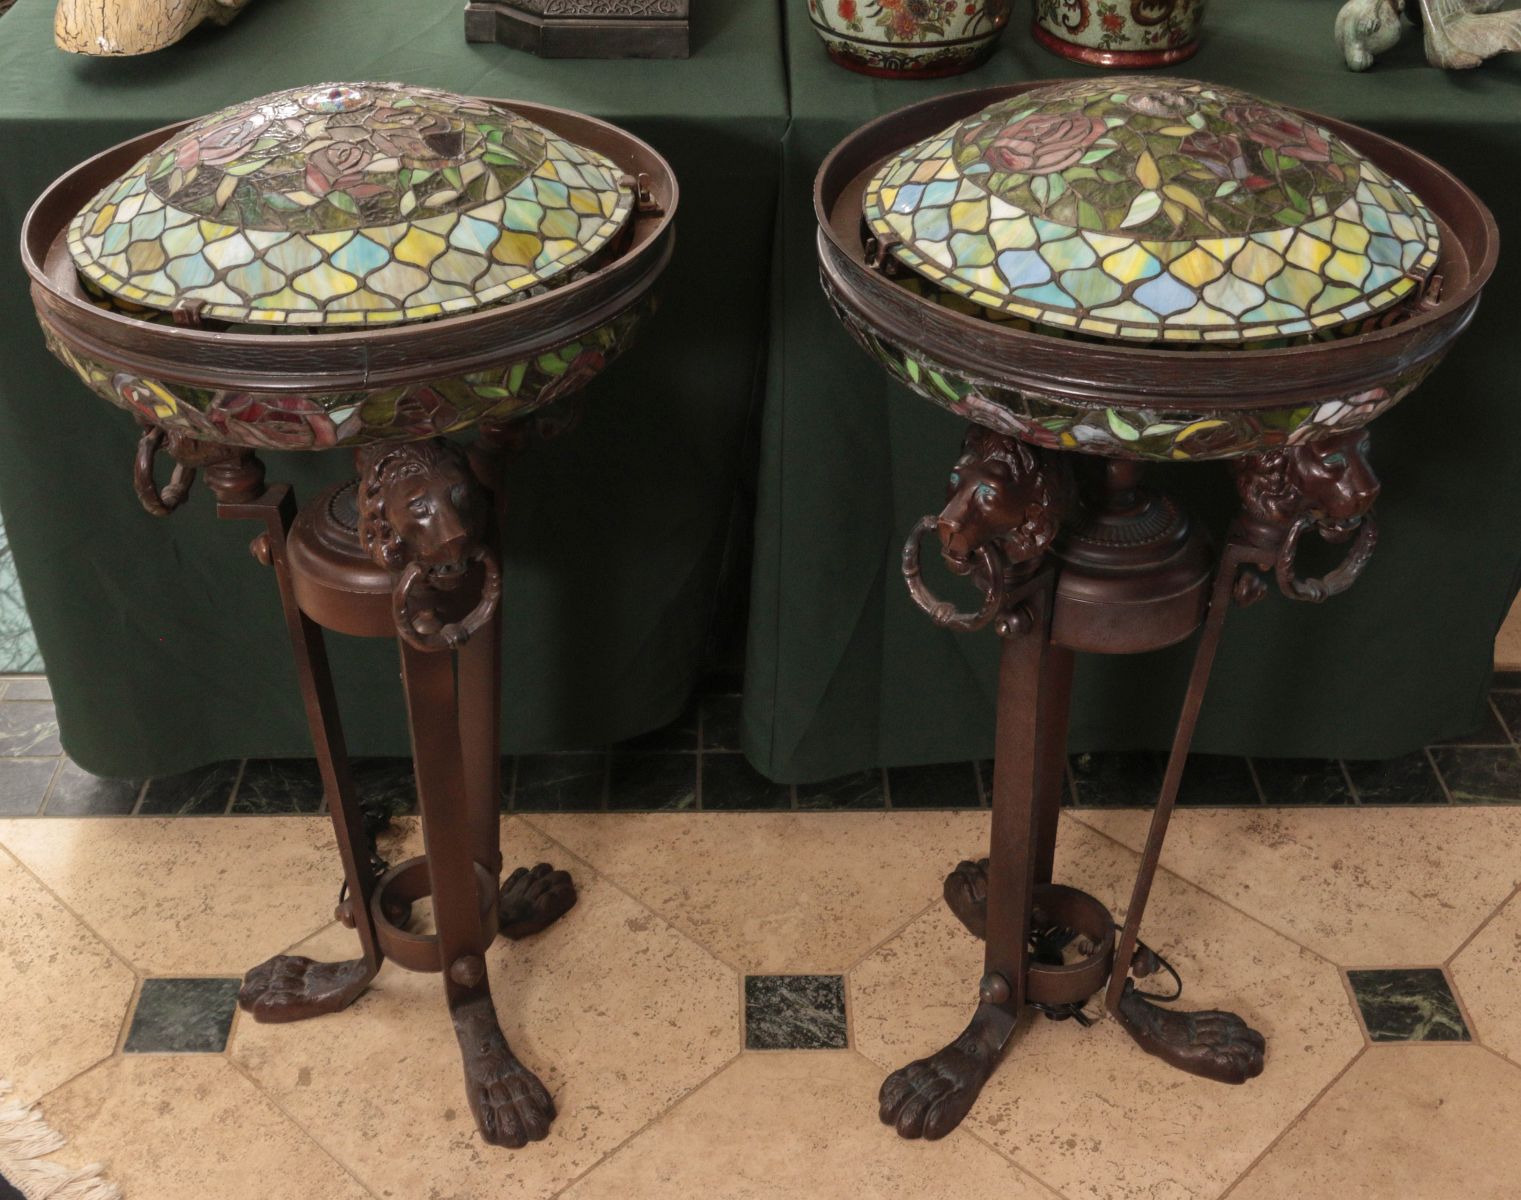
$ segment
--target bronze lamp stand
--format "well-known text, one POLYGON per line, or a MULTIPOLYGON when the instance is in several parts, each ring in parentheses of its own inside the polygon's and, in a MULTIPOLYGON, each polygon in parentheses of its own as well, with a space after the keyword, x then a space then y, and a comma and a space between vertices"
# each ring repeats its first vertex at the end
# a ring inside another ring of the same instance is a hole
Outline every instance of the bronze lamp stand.
POLYGON ((489 986, 485 955, 499 933, 513 940, 544 930, 577 902, 570 876, 542 863, 501 878, 500 799, 502 470, 509 455, 565 424, 538 411, 570 397, 633 340, 673 249, 677 183, 667 163, 645 143, 608 124, 559 109, 484 101, 388 84, 339 84, 275 94, 192 125, 159 130, 104 152, 55 181, 26 217, 21 248, 48 345, 96 393, 135 414, 143 428, 133 477, 143 507, 165 516, 185 502, 197 469, 204 471, 222 517, 257 523, 251 554, 274 572, 345 879, 336 915, 358 935, 359 957, 334 964, 280 954, 247 973, 239 1002, 259 1022, 297 1021, 339 1011, 358 999, 387 959, 409 970, 439 972, 461 1052, 469 1104, 485 1141, 513 1148, 545 1137, 556 1112, 552 1097, 502 1036, 489 986), (373 854, 352 780, 323 631, 397 640, 426 851, 390 868, 373 854), (332 326, 272 336, 254 323, 320 324, 300 287, 249 299, 238 315, 214 321, 212 304, 194 294, 155 311, 143 298, 160 279, 213 281, 212 300, 288 277, 334 281, 333 306, 364 284, 369 308, 340 310, 332 326), (352 450, 359 477, 328 488, 301 511, 288 484, 266 485, 256 448, 352 450), (388 286, 419 298, 421 317, 366 324, 388 286), (120 293, 111 247, 128 243, 147 284, 120 293), (434 931, 409 927, 413 903, 431 896, 434 931), (242 245, 286 258, 228 267, 242 245), (230 214, 191 222, 180 206, 228 205, 230 214), (475 425, 478 437, 469 450, 440 436, 475 425), (153 477, 160 450, 175 462, 167 485, 153 477), (493 283, 479 304, 460 281, 493 283), (97 267, 95 288, 82 282, 80 258, 97 267), (101 233, 100 265, 85 255, 101 233), (266 227, 294 212, 290 229, 266 227), (248 212, 267 224, 235 225, 248 212), (174 273, 152 273, 173 255, 174 273))
MULTIPOLYGON (((1442 247, 1428 288, 1397 316, 1328 340, 1290 340, 1275 349, 1166 348, 1052 334, 973 307, 925 282, 951 275, 944 240, 900 262, 881 234, 883 212, 904 214, 900 228, 935 238, 972 226, 987 203, 961 174, 1003 112, 1031 112, 1039 82, 935 98, 881 118, 848 136, 826 160, 814 184, 821 277, 828 301, 846 328, 898 381, 971 422, 940 513, 919 520, 903 551, 902 570, 914 602, 941 628, 968 632, 991 626, 1001 639, 989 856, 960 863, 944 881, 945 903, 985 945, 984 969, 968 1026, 943 1049, 893 1072, 880 1087, 880 1118, 904 1137, 940 1138, 961 1123, 1000 1060, 1026 1007, 1089 1025, 1085 1003, 1102 990, 1104 1008, 1143 1050, 1184 1071, 1238 1085, 1264 1070, 1265 1039, 1232 1012, 1170 1010, 1183 981, 1139 935, 1196 722, 1230 609, 1259 601, 1273 584, 1290 599, 1318 603, 1347 589, 1365 567, 1378 536, 1371 510, 1380 486, 1368 464, 1366 424, 1416 387, 1468 324, 1497 256, 1494 219, 1466 187, 1430 160, 1375 134, 1313 114, 1273 117, 1275 132, 1312 120, 1414 190, 1430 208, 1442 247), (1199 634, 1161 789, 1122 925, 1098 899, 1053 880, 1075 654, 1141 654, 1199 634), (1145 460, 1227 460, 1243 505, 1218 552, 1176 501, 1142 482, 1145 460), (964 612, 933 594, 921 575, 921 542, 933 531, 946 566, 982 593, 977 611, 964 612), (1322 578, 1304 578, 1296 560, 1308 535, 1347 545, 1341 563, 1322 578), (945 205, 964 204, 947 225, 930 205, 937 187, 945 205), (1173 977, 1167 992, 1146 983, 1160 973, 1173 977)), ((1039 152, 1071 164, 1114 124, 1090 115, 1122 102, 1159 138, 1193 135, 1173 128, 1209 85, 1128 78, 1074 83, 1042 93, 1072 107, 993 133, 994 176, 1042 137, 1084 142, 1039 152)), ((1008 260, 1040 282, 1041 265, 1018 246, 1008 260)))

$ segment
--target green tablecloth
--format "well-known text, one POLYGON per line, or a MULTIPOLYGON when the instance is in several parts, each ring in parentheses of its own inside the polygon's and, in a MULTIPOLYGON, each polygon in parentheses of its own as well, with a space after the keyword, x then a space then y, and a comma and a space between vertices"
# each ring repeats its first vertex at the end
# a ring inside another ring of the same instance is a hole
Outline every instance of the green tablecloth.
MULTIPOLYGON (((765 297, 787 101, 775 0, 701 0, 694 8, 694 56, 686 62, 548 62, 502 47, 465 44, 460 0, 257 0, 227 29, 202 28, 179 46, 140 60, 83 60, 55 50, 50 34, 54 0, 22 0, 0 23, 0 293, 0 506, 56 697, 65 746, 86 769, 115 776, 163 773, 230 756, 310 754, 272 578, 245 554, 251 527, 217 521, 205 490, 167 522, 146 516, 131 497, 130 462, 135 438, 130 418, 95 399, 44 352, 17 261, 17 228, 29 202, 56 174, 95 151, 141 131, 279 88, 332 79, 396 79, 468 93, 530 99, 613 119, 651 142, 674 163, 683 190, 677 256, 664 288, 665 304, 643 341, 590 389, 585 422, 573 435, 539 448, 514 466, 507 554, 504 730, 508 750, 602 743, 662 724, 680 711, 698 670, 764 345, 765 297)), ((358 754, 406 753, 395 649, 385 643, 331 638, 351 747, 358 754)), ((267 455, 271 479, 291 479, 303 497, 345 473, 343 455, 267 455)))
MULTIPOLYGON (((1373 127, 1435 157, 1463 177, 1496 210, 1506 251, 1475 324, 1434 378, 1373 429, 1374 463, 1385 484, 1380 549, 1354 591, 1320 608, 1275 599, 1232 616, 1197 736, 1199 750, 1267 755, 1387 756, 1472 727, 1481 710, 1495 631, 1519 582, 1521 516, 1515 449, 1521 437, 1515 319, 1521 292, 1521 58, 1502 59, 1470 73, 1443 73, 1425 65, 1414 33, 1369 75, 1353 75, 1342 66, 1331 32, 1336 0, 1237 0, 1211 6, 1203 50, 1177 73, 1220 82, 1373 127)), ((984 756, 991 751, 997 638, 939 632, 910 604, 898 572, 898 548, 915 518, 938 508, 962 423, 891 382, 837 328, 819 294, 810 197, 812 177, 829 148, 865 120, 936 92, 1086 72, 1032 44, 1022 3, 993 60, 971 74, 936 82, 879 81, 844 72, 827 61, 799 0, 786 4, 792 120, 786 141, 745 705, 746 747, 758 768, 783 780, 819 778, 874 764, 903 764, 984 756)), ((1186 648, 1127 660, 1086 658, 1079 665, 1072 734, 1073 749, 1161 748, 1167 744, 1187 665, 1186 648)), ((1221 465, 1195 465, 1161 471, 1218 527, 1235 504, 1221 465)))

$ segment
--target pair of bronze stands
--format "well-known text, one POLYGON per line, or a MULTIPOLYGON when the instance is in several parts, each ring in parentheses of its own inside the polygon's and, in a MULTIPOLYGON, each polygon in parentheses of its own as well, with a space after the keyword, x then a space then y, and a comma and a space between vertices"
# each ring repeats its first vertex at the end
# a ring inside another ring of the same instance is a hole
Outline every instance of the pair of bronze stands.
MULTIPOLYGON (((1166 964, 1139 941, 1139 930, 1204 692, 1229 608, 1262 598, 1270 575, 1290 598, 1318 602, 1347 588, 1365 564, 1377 537, 1370 509, 1378 493, 1362 430, 1234 461, 1243 509, 1217 562, 1203 534, 1172 499, 1140 486, 1140 462, 1104 459, 1079 483, 1067 460, 974 424, 968 433, 945 509, 919 522, 903 551, 903 572, 914 600, 939 626, 968 632, 992 625, 1002 640, 990 857, 961 863, 944 882, 947 906, 988 949, 977 1009, 967 1029, 946 1048, 893 1074, 882 1087, 881 1116, 904 1136, 942 1137, 965 1117, 1027 1007, 1088 1023, 1082 1006, 1107 983, 1105 1006, 1143 1049, 1186 1071, 1239 1084, 1262 1071, 1264 1039, 1232 1013, 1166 1010, 1134 984, 1166 964), (1122 929, 1095 897, 1052 881, 1075 652, 1138 653, 1176 644, 1203 628, 1160 796, 1122 929), (936 531, 945 563, 984 593, 979 611, 964 614, 931 594, 920 573, 920 544, 936 531), (1324 579, 1300 579, 1294 564, 1301 536, 1312 529, 1333 542, 1357 538, 1343 563, 1324 579)), ((359 478, 328 488, 299 513, 288 485, 265 486, 263 466, 251 449, 197 444, 150 426, 142 432, 135 481, 144 508, 163 516, 183 502, 199 462, 223 517, 260 523, 249 549, 275 576, 346 881, 336 915, 359 936, 360 957, 333 964, 282 954, 248 972, 239 1001, 260 1022, 297 1021, 342 1010, 363 992, 387 958, 412 971, 441 971, 475 1116, 487 1141, 514 1147, 546 1136, 555 1111, 551 1097, 502 1037, 490 993, 484 956, 498 933, 515 940, 544 930, 577 901, 570 875, 545 864, 517 869, 501 884, 499 777, 502 465, 536 430, 557 431, 545 420, 483 427, 469 452, 443 439, 365 445, 355 452, 359 478), (375 857, 349 768, 322 631, 398 640, 426 853, 388 868, 375 857), (437 933, 408 930, 412 903, 431 895, 437 933), (162 447, 179 465, 161 492, 153 478, 154 457, 162 447)))
MULTIPOLYGON (((1172 351, 1080 342, 1007 328, 955 312, 888 276, 881 245, 864 236, 862 191, 886 157, 1036 83, 935 98, 863 127, 834 150, 814 185, 825 293, 852 334, 907 383, 973 421, 944 511, 919 522, 904 551, 903 569, 913 598, 943 628, 994 628, 1002 640, 989 858, 959 865, 945 881, 946 902, 986 948, 972 1021, 947 1047, 892 1074, 881 1088, 881 1117, 905 1137, 942 1137, 966 1116, 1028 1007, 1079 1019, 1094 994, 1142 1048, 1186 1072, 1239 1084, 1263 1070, 1265 1040, 1232 1013, 1173 1011, 1142 984, 1166 965, 1138 936, 1195 726, 1229 609, 1259 600, 1273 582, 1293 600, 1322 601, 1353 583, 1374 548, 1377 483, 1367 463, 1364 425, 1415 387, 1469 324, 1496 257, 1495 223, 1473 194, 1437 165, 1390 141, 1326 118, 1314 118, 1420 191, 1442 226, 1440 276, 1400 320, 1352 336, 1257 353, 1172 351), (1163 783, 1122 926, 1097 899, 1053 881, 1074 654, 1146 652, 1198 635, 1200 639, 1163 783), (1070 416, 1153 408, 1219 426, 1232 438, 1188 456, 1229 459, 1243 506, 1217 555, 1176 501, 1142 486, 1140 457, 1057 451, 1025 408, 1034 399, 1070 416), (966 614, 932 596, 920 573, 920 543, 933 530, 947 565, 983 593, 979 610, 966 614), (1323 578, 1302 578, 1296 561, 1309 534, 1348 545, 1342 563, 1323 578), (1304 411, 1340 414, 1270 437, 1255 417, 1304 411), (965 380, 953 398, 924 381, 965 380)), ((490 409, 435 418, 432 432, 478 425, 470 451, 417 429, 359 445, 358 479, 329 489, 299 513, 289 487, 265 484, 254 434, 199 438, 174 399, 147 371, 217 390, 204 402, 213 415, 244 411, 247 388, 264 397, 270 426, 307 411, 291 407, 287 387, 332 394, 425 383, 564 346, 641 305, 670 256, 677 185, 666 163, 635 138, 575 114, 521 105, 527 113, 606 152, 638 187, 631 230, 594 271, 512 304, 416 327, 312 339, 259 337, 153 323, 101 308, 80 285, 65 231, 87 197, 175 130, 159 131, 103 153, 57 181, 28 216, 22 244, 39 314, 57 352, 103 397, 135 410, 145 425, 136 465, 139 498, 159 514, 183 502, 196 468, 204 470, 223 517, 259 523, 252 553, 274 572, 345 873, 338 914, 359 936, 360 957, 336 964, 280 955, 248 973, 240 1000, 259 1021, 299 1020, 341 1010, 362 993, 387 958, 409 969, 441 972, 462 1055, 470 1104, 485 1140, 514 1147, 547 1135, 555 1104, 502 1036, 490 995, 485 955, 499 932, 513 939, 541 931, 576 903, 570 877, 543 863, 501 879, 499 773, 502 475, 505 460, 537 431, 554 432, 530 407, 562 397, 605 360, 586 350, 509 422, 490 409), (322 631, 398 640, 426 854, 388 868, 376 862, 350 775, 322 631), (436 933, 408 929, 411 906, 431 895, 436 933), (160 449, 177 462, 161 491, 153 468, 160 449)), ((303 98, 318 108, 366 100, 368 85, 339 86, 303 98)), ((1177 106, 1170 92, 1146 102, 1177 106)))

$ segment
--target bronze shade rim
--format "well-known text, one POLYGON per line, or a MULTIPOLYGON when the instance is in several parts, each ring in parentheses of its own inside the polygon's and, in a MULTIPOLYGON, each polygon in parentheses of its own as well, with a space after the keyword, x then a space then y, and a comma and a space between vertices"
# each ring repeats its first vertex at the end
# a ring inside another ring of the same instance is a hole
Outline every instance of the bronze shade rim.
POLYGON ((565 109, 495 98, 491 99, 567 139, 600 152, 633 177, 644 177, 654 207, 639 206, 628 223, 629 243, 613 257, 598 256, 585 275, 536 296, 427 320, 331 330, 319 327, 287 336, 181 327, 147 321, 101 307, 84 291, 65 242, 72 215, 108 180, 192 122, 179 122, 139 135, 96 154, 54 180, 29 209, 21 227, 21 255, 40 322, 63 342, 97 358, 135 368, 161 379, 205 387, 301 392, 367 389, 443 378, 538 352, 589 331, 632 306, 651 290, 671 258, 680 189, 670 164, 645 141, 613 124, 565 109))
POLYGON ((1031 392, 1058 393, 1074 406, 1111 404, 1118 399, 1149 404, 1200 405, 1216 410, 1283 404, 1286 397, 1325 395, 1371 385, 1443 353, 1471 318, 1498 256, 1498 231, 1492 214, 1471 190, 1436 162, 1379 134, 1306 110, 1285 106, 1326 127, 1418 193, 1437 218, 1444 246, 1435 271, 1445 278, 1440 299, 1393 325, 1331 341, 1266 350, 1208 342, 1186 350, 1094 340, 1079 341, 1003 326, 960 313, 915 294, 866 265, 860 196, 881 162, 899 150, 999 100, 1059 81, 1037 80, 940 96, 891 112, 857 129, 830 152, 815 178, 814 201, 821 269, 835 294, 871 326, 933 359, 995 383, 1031 392))

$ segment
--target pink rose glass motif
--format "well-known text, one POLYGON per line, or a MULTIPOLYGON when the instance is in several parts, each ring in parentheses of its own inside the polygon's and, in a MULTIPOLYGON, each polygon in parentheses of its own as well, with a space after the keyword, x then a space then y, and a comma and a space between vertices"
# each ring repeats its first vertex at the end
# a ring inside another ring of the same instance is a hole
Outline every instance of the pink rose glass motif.
POLYGON ((1322 163, 1331 161, 1330 148, 1325 138, 1312 126, 1278 110, 1261 105, 1229 106, 1224 112, 1225 118, 1238 126, 1249 139, 1272 149, 1280 155, 1305 163, 1322 163))
POLYGON ((1079 114, 1057 115, 1036 113, 1006 126, 994 139, 984 153, 984 159, 997 170, 1036 175, 1048 175, 1077 164, 1087 150, 1107 130, 1104 120, 1079 114))

